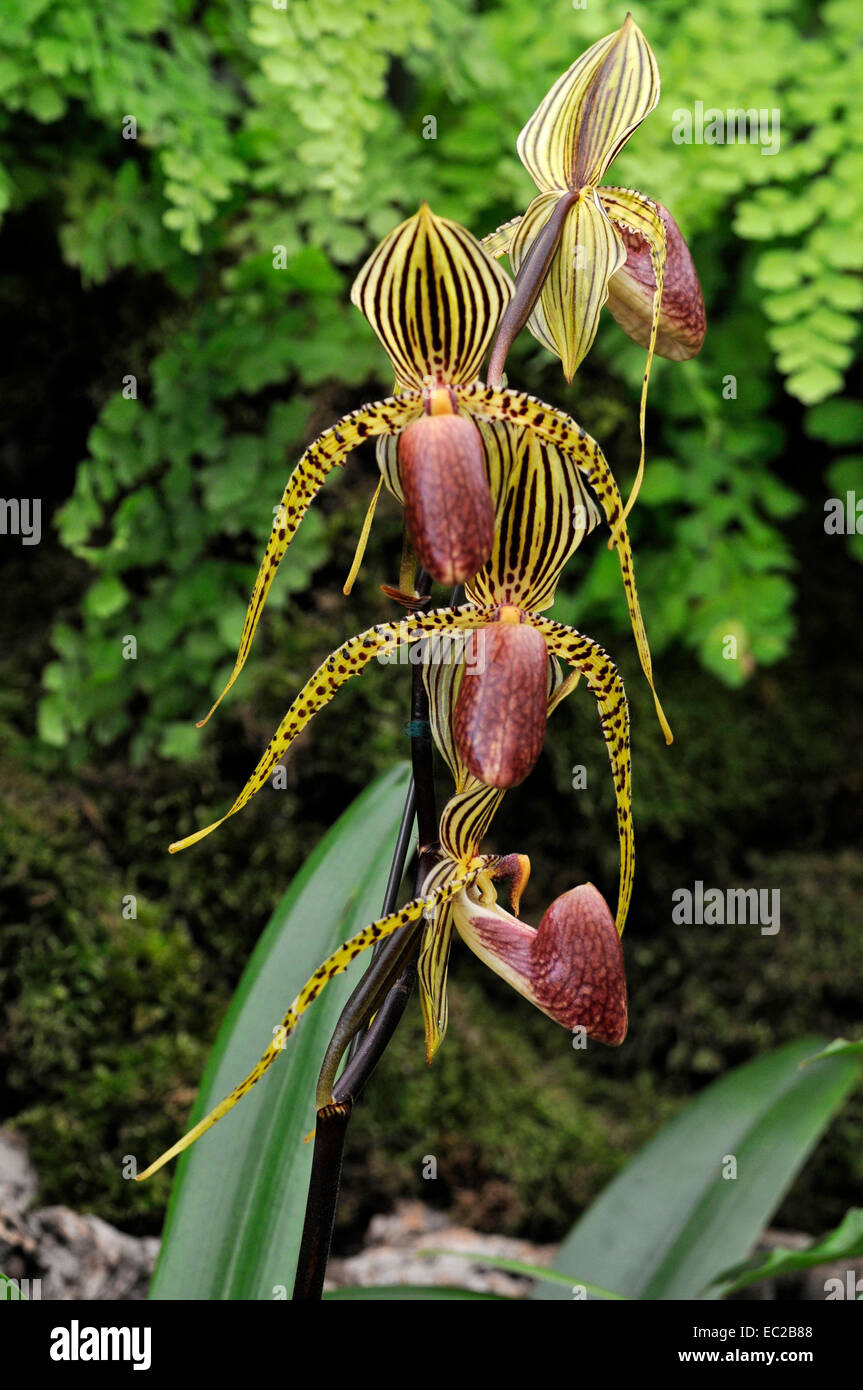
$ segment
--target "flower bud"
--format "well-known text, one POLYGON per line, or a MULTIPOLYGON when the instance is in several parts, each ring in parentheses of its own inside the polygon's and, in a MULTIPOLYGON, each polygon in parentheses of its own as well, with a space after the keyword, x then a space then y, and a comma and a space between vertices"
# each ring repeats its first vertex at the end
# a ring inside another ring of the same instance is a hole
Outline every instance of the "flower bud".
POLYGON ((494 509, 485 469, 482 439, 475 425, 468 418, 452 414, 427 414, 408 425, 398 439, 398 457, 407 528, 421 565, 439 582, 452 585, 471 579, 489 561, 494 537, 494 509))

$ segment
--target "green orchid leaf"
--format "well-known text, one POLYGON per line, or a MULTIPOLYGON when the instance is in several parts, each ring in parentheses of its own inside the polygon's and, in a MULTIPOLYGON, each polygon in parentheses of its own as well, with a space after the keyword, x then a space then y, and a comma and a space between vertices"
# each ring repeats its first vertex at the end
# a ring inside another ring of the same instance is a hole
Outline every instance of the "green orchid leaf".
POLYGON ((808 1066, 827 1059, 839 1056, 863 1056, 863 1040, 851 1041, 840 1038, 834 1040, 820 1052, 802 1062, 800 1066, 808 1066))
POLYGON ((515 1301, 504 1296, 448 1286, 426 1286, 392 1285, 390 1286, 363 1286, 341 1288, 324 1292, 323 1297, 324 1301, 444 1301, 457 1300, 480 1301, 515 1301))
POLYGON ((513 1258, 486 1255, 480 1252, 429 1249, 420 1251, 419 1255, 424 1258, 442 1257, 467 1259, 479 1266, 520 1274, 535 1280, 565 1287, 572 1293, 574 1286, 584 1288, 588 1294, 598 1299, 617 1300, 625 1300, 626 1296, 598 1286, 574 1279, 570 1276, 549 1268, 535 1265, 513 1258))
MULTIPOLYGON (((633 1298, 668 1300, 719 1297, 717 1290, 703 1295, 719 1271, 745 1259, 813 1147, 861 1076, 861 1060, 851 1056, 833 1057, 812 1068, 799 1066, 824 1046, 816 1037, 787 1045, 735 1070, 711 1085, 658 1132, 582 1217, 563 1244, 553 1267, 633 1298)), ((546 1285, 534 1297, 565 1298, 562 1290, 546 1285)))
POLYGON ((711 1295, 723 1297, 765 1279, 780 1277, 828 1263, 859 1258, 863 1253, 863 1209, 855 1208, 847 1212, 839 1227, 804 1250, 775 1249, 766 1254, 757 1255, 726 1270, 713 1281, 711 1295))
MULTIPOLYGON (((150 1295, 154 1299, 269 1299, 291 1293, 303 1222, 313 1146, 302 1141, 314 1123, 315 1084, 322 1058, 340 1012, 363 970, 362 958, 328 986, 264 1080, 208 1135, 184 1155, 177 1170, 160 1257, 150 1295)), ((375 917, 380 907, 409 777, 407 764, 400 764, 380 778, 349 807, 300 871, 265 929, 239 985, 209 1061, 192 1118, 198 1120, 230 1089, 261 1051, 288 1002, 329 951, 375 917)))

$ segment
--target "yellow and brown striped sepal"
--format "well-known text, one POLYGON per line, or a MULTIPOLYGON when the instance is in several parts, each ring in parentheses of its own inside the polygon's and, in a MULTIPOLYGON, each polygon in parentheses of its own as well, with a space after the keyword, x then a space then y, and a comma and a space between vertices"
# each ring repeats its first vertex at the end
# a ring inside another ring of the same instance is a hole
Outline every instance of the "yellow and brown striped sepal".
POLYGON ((369 321, 389 356, 399 384, 417 389, 430 379, 437 383, 467 384, 475 380, 502 313, 512 296, 513 286, 508 276, 469 232, 451 220, 435 216, 425 202, 416 214, 393 230, 374 251, 355 279, 350 298, 369 321))
POLYGON ((660 83, 656 60, 642 32, 629 15, 619 30, 593 44, 557 81, 519 134, 517 146, 519 156, 541 192, 597 186, 622 146, 659 101, 660 83))

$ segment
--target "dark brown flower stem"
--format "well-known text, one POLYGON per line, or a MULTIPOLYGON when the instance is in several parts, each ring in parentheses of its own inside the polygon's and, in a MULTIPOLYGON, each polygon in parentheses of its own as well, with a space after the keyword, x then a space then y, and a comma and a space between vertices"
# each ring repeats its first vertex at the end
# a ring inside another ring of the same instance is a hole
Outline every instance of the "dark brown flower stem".
POLYGON ((548 221, 533 242, 515 278, 515 292, 502 317, 492 349, 486 374, 487 385, 494 389, 501 388, 506 359, 512 345, 525 325, 539 296, 561 236, 566 216, 578 196, 577 190, 561 193, 548 221))
MULTIPOLYGON (((293 1294, 293 1301, 317 1301, 321 1299, 337 1206, 344 1147, 352 1106, 389 1043, 402 1016, 414 985, 421 933, 418 925, 381 943, 362 981, 352 994, 339 1021, 324 1060, 321 1079, 334 1072, 351 1032, 355 1047, 328 1103, 317 1110, 315 1142, 306 1211, 293 1294), (373 1021, 363 1034, 362 1028, 373 1013, 373 1021)), ((415 887, 417 893, 434 860, 437 831, 437 817, 434 787, 433 750, 427 697, 419 663, 412 667, 410 740, 412 772, 381 914, 386 916, 394 910, 416 816, 420 850, 415 887)), ((428 598, 432 579, 421 571, 417 581, 417 591, 428 598)))
POLYGON ((362 977, 352 993, 340 1016, 324 1057, 317 1084, 316 1105, 320 1108, 330 1103, 335 1096, 336 1078, 341 1061, 347 1050, 349 1063, 356 1057, 363 1034, 373 1016, 378 1014, 385 999, 400 978, 409 960, 415 953, 416 939, 422 922, 408 926, 381 942, 381 951, 362 977))
POLYGON ((292 1297, 294 1301, 317 1301, 321 1300, 337 1203, 343 1150, 351 1106, 349 1102, 327 1106, 317 1111, 314 1148, 305 1219, 298 1260, 296 1277, 292 1297))

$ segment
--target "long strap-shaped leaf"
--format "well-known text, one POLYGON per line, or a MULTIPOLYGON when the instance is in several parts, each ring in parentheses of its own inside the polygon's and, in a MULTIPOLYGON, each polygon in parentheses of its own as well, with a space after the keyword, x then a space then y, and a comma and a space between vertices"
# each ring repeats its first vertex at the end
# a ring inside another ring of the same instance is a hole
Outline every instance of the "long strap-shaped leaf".
POLYGON ((475 415, 492 419, 508 419, 556 445, 563 455, 571 457, 587 479, 602 508, 617 551, 631 621, 642 668, 650 686, 660 724, 667 743, 673 742, 673 736, 655 689, 650 651, 638 600, 631 549, 623 513, 623 506, 617 486, 604 455, 596 442, 569 416, 529 394, 510 390, 496 391, 477 382, 473 386, 458 388, 457 395, 475 415))
POLYGON ((304 453, 285 487, 247 609, 234 669, 225 687, 199 727, 206 723, 239 676, 246 661, 265 602, 277 570, 306 512, 333 468, 344 463, 347 455, 367 438, 398 432, 421 412, 421 398, 412 394, 377 401, 348 414, 317 438, 304 453))
POLYGON ((172 1159, 180 1154, 211 1128, 241 1100, 270 1068, 283 1049, 286 1041, 304 1013, 333 978, 347 969, 356 956, 377 942, 426 914, 432 913, 471 883, 494 862, 492 856, 477 861, 425 896, 414 899, 397 911, 368 925, 336 949, 318 968, 302 988, 287 1010, 268 1048, 254 1068, 226 1097, 183 1137, 137 1177, 138 1181, 146 1180, 172 1159))

